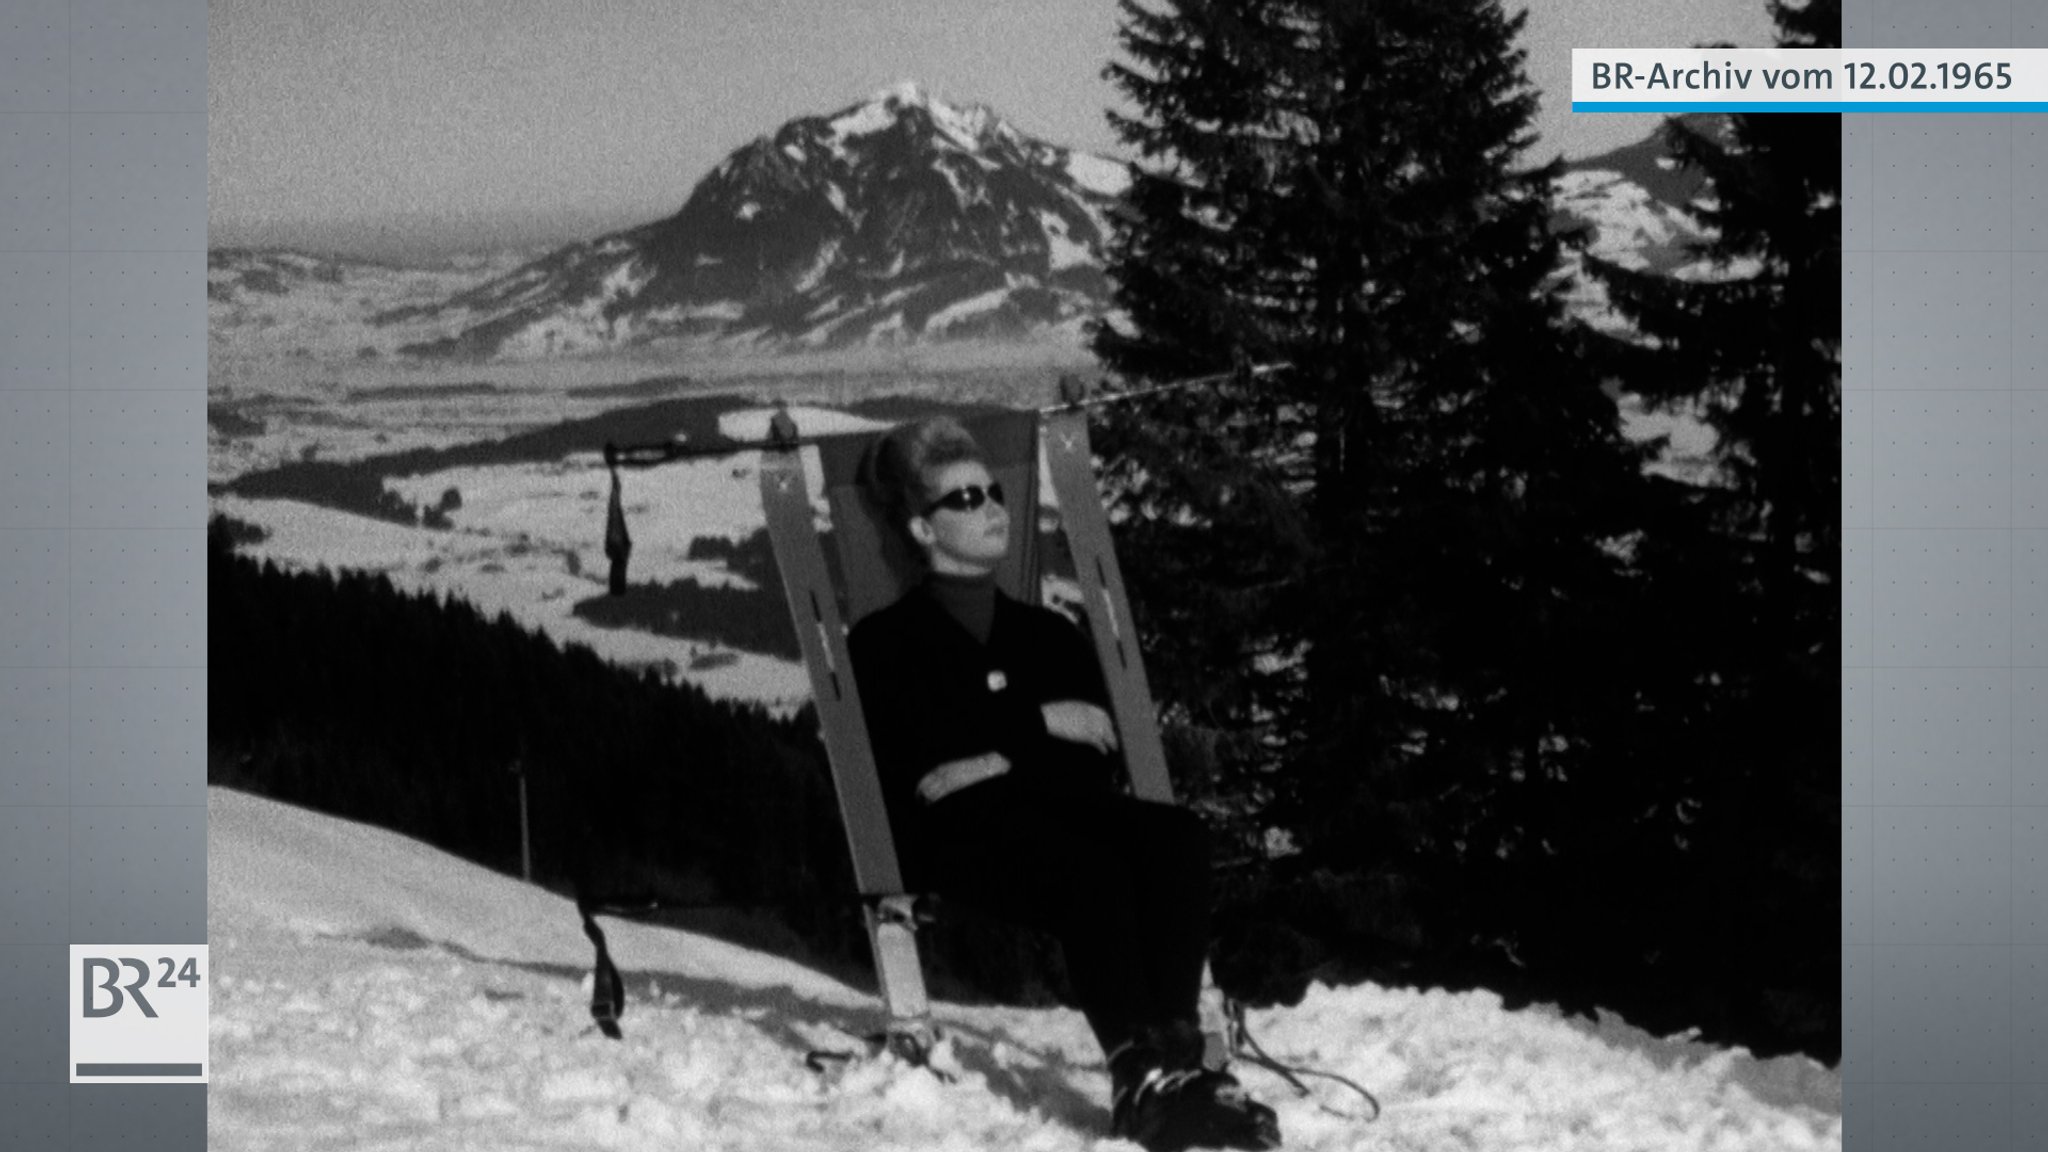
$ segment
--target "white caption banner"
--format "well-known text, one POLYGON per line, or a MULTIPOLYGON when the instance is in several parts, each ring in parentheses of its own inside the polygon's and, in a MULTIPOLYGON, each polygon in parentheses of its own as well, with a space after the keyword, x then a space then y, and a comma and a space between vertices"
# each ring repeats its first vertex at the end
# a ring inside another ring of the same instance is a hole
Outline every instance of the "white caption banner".
POLYGON ((2048 112, 2048 49, 1580 49, 1572 49, 1573 112, 1737 111, 1742 112, 2048 112))

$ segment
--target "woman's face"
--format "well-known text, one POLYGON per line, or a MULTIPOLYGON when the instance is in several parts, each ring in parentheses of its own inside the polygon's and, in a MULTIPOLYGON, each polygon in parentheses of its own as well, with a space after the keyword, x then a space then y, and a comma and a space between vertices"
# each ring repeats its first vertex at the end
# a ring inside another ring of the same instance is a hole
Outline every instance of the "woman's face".
POLYGON ((927 476, 929 490, 935 499, 944 501, 911 521, 911 532, 924 548, 934 571, 952 575, 978 575, 993 571, 1008 552, 1009 518, 1007 507, 989 495, 994 479, 982 462, 963 461, 943 466, 927 476), (961 506, 971 502, 975 488, 981 493, 978 507, 969 508, 961 506))

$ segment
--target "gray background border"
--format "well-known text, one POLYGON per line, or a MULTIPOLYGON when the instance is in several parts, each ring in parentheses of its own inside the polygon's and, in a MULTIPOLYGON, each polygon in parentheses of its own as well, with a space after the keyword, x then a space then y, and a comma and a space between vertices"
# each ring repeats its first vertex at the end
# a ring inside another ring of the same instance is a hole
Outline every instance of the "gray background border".
MULTIPOLYGON (((205 938, 204 322, 206 11, 200 0, 0 0, 0 588, 0 918, 0 1149, 203 1148, 204 1089, 178 1086, 71 1086, 65 1083, 64 960, 69 942, 202 942, 205 938)), ((2048 381, 2038 369, 2048 348, 2048 121, 2035 116, 1844 117, 1844 363, 1843 986, 1847 1146, 1853 1150, 2031 1148, 2048 1124, 2048 802, 2048 381)), ((2038 0, 1844 0, 1844 45, 1852 47, 2048 47, 2048 5, 2038 0)))
MULTIPOLYGON (((2048 1135, 2048 786, 2048 380, 2040 370, 2048 342, 2048 116, 1959 115, 1844 116, 1843 677, 1843 967, 1845 1146, 1856 1151, 2036 1148, 2048 1135)), ((1845 47, 2048 47, 2048 4, 2038 0, 1845 0, 1845 47)))
POLYGON ((203 1085, 69 1085, 66 980, 69 944, 205 943, 206 596, 203 565, 205 428, 206 6, 202 0, 0 0, 0 877, 0 1139, 0 1149, 204 1148, 207 1120, 203 1085))

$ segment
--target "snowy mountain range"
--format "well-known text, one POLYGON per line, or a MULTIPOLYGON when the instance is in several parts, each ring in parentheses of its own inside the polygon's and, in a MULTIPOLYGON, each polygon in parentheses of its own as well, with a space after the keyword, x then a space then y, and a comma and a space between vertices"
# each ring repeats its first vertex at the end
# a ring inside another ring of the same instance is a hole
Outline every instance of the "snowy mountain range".
MULTIPOLYGON (((984 106, 955 106, 906 81, 832 114, 797 119, 733 152, 695 185, 680 210, 666 219, 558 248, 513 264, 504 256, 422 271, 278 250, 216 250, 209 261, 210 332, 215 348, 231 352, 284 351, 301 357, 525 360, 592 353, 672 339, 781 351, 962 340, 1080 341, 1083 324, 1111 306, 1103 261, 1111 208, 1129 180, 1124 164, 1030 137, 984 106)), ((1594 227, 1596 254, 1628 264, 1672 271, 1689 260, 1683 246, 1698 235, 1682 208, 1699 189, 1651 140, 1571 165, 1558 190, 1561 210, 1594 227)), ((1614 323, 1596 289, 1580 291, 1573 305, 1596 324, 1614 323)))
POLYGON ((564 248, 438 305, 397 308, 371 318, 376 325, 432 319, 453 329, 451 336, 405 347, 411 354, 526 357, 679 336, 827 347, 913 338, 1018 337, 1076 324, 1099 311, 1107 291, 1099 254, 1108 232, 1106 213, 1127 180, 1120 165, 1026 136, 986 107, 954 107, 905 82, 828 116, 799 118, 735 151, 698 183, 679 212, 665 220, 564 248))

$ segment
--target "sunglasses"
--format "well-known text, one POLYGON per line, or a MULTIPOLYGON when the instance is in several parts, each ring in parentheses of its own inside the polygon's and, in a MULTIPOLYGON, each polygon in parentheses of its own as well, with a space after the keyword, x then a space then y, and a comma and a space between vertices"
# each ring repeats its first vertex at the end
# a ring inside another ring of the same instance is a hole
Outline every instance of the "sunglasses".
POLYGON ((970 512, 980 509, 988 500, 1006 507, 1004 491, 1001 482, 992 482, 985 488, 980 485, 967 485, 947 492, 930 503, 922 513, 927 516, 941 508, 964 512, 970 512))

